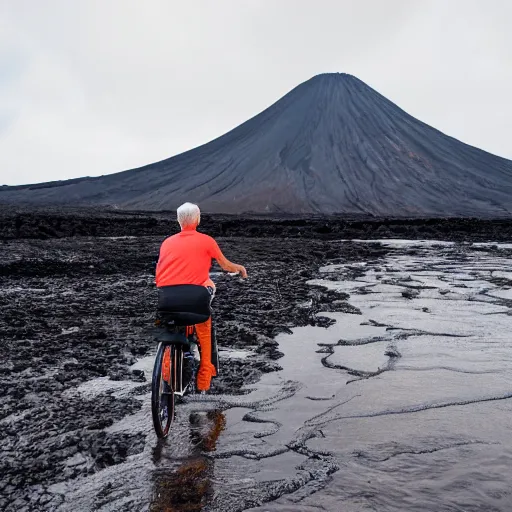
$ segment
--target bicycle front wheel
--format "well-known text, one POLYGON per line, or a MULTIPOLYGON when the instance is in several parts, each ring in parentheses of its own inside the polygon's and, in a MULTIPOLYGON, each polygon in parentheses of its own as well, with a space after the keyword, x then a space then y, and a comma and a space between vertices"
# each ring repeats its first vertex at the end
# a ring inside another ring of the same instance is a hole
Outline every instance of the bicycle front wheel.
POLYGON ((159 438, 166 438, 174 419, 175 409, 174 388, 176 359, 175 346, 165 346, 159 344, 155 360, 152 379, 152 413, 154 428, 156 433, 159 438))

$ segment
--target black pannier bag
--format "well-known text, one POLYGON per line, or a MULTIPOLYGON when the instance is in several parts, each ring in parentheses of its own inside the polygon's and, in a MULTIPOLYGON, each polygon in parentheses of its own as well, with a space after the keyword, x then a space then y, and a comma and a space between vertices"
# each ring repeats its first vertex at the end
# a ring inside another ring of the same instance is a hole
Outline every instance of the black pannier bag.
POLYGON ((177 285, 173 286, 167 286, 159 288, 158 301, 158 311, 164 315, 173 325, 193 325, 205 322, 211 315, 211 308, 210 306, 211 296, 209 292, 205 287, 197 285, 177 285))

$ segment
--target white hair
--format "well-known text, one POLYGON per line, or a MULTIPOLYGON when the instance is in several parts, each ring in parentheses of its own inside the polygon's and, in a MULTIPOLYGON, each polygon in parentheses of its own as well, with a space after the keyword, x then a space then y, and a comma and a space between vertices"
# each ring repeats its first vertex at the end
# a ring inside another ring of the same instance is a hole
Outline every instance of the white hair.
POLYGON ((200 218, 200 210, 197 205, 192 203, 186 202, 180 206, 177 210, 177 219, 179 223, 182 228, 190 226, 195 226, 199 224, 200 218))

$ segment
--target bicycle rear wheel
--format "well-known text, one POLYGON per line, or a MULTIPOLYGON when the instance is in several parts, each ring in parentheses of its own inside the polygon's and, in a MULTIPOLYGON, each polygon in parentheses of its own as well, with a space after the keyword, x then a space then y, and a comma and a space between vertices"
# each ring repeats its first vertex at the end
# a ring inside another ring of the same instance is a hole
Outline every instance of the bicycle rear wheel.
POLYGON ((175 409, 175 403, 174 390, 176 358, 175 350, 175 346, 165 346, 160 344, 157 351, 153 372, 152 381, 152 413, 154 428, 156 433, 159 438, 166 438, 174 419, 175 409))

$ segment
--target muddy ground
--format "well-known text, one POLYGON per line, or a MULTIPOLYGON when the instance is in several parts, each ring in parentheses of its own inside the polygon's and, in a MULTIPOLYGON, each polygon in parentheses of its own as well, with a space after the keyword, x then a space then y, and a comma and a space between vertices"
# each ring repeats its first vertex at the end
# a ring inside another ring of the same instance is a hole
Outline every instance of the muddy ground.
MULTIPOLYGON (((151 353, 156 347, 151 335, 156 295, 152 273, 160 242, 173 228, 168 214, 153 215, 102 212, 28 211, 0 210, 0 450, 0 510, 57 510, 63 497, 48 490, 50 486, 111 467, 144 450, 145 436, 140 433, 107 433, 104 428, 141 408, 141 401, 126 395, 122 399, 107 391, 89 400, 72 392, 81 383, 100 376, 112 381, 134 383, 133 396, 149 385, 141 371, 129 369, 136 360, 151 353)), ((502 241, 512 238, 512 222, 461 220, 418 221, 391 221, 327 219, 242 219, 205 217, 202 230, 216 236, 227 258, 246 265, 250 278, 244 282, 221 274, 215 277, 219 291, 214 304, 220 348, 241 348, 253 351, 248 359, 225 359, 220 377, 214 381, 212 393, 239 393, 241 385, 257 381, 261 375, 279 369, 280 350, 273 338, 294 326, 331 324, 331 320, 316 315, 320 311, 341 311, 357 314, 357 310, 347 302, 348 294, 308 286, 305 282, 318 276, 319 267, 324 264, 368 261, 375 262, 386 255, 387 249, 379 244, 338 243, 337 239, 394 236, 404 238, 431 238, 462 241, 502 241)))

